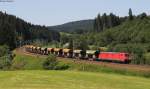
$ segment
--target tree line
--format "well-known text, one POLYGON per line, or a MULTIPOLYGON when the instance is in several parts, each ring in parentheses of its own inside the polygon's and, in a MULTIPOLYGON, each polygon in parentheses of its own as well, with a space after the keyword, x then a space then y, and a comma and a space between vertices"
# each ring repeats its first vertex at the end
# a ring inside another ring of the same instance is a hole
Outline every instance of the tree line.
POLYGON ((121 17, 114 15, 116 14, 111 13, 108 15, 105 13, 101 16, 99 13, 95 19, 94 18, 93 27, 93 31, 96 32, 100 32, 106 30, 104 29, 108 29, 119 25, 127 20, 131 20, 130 21, 137 18, 141 18, 142 19, 146 17, 148 15, 145 13, 143 13, 137 16, 134 16, 132 12, 132 9, 130 8, 128 13, 129 15, 130 16, 121 17))
POLYGON ((31 42, 36 39, 40 39, 45 40, 49 42, 53 41, 54 40, 59 41, 60 34, 58 32, 51 30, 50 30, 45 26, 35 25, 25 21, 15 16, 7 14, 8 13, 4 12, 6 13, 0 12, 0 45, 7 45, 12 49, 18 46, 19 42, 31 42))
POLYGON ((120 25, 121 22, 119 17, 115 15, 112 13, 109 14, 111 15, 107 15, 105 12, 102 16, 99 14, 98 15, 94 20, 94 26, 93 24, 94 28, 95 33, 96 32, 100 32, 104 30, 105 29, 107 29, 115 26, 120 25))

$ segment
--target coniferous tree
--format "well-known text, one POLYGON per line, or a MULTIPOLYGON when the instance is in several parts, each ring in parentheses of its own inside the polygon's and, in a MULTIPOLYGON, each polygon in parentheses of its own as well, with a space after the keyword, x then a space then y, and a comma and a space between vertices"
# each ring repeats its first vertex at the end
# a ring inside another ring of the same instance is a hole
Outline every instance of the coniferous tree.
POLYGON ((98 15, 94 20, 93 26, 94 28, 95 33, 96 32, 100 32, 104 30, 105 29, 119 25, 120 25, 121 21, 120 18, 112 13, 109 13, 111 14, 107 16, 107 15, 108 14, 104 13, 101 18, 100 14, 98 14, 98 15))
POLYGON ((109 28, 108 24, 108 20, 107 15, 105 12, 102 17, 103 25, 104 29, 107 28, 109 28))
POLYGON ((102 19, 99 13, 97 19, 98 28, 98 32, 104 31, 103 30, 103 26, 102 19))
POLYGON ((113 27, 119 25, 120 25, 121 21, 120 23, 120 18, 115 15, 112 13, 110 13, 108 23, 109 23, 109 27, 113 27))
POLYGON ((132 9, 130 7, 129 12, 129 20, 133 20, 132 9))
POLYGON ((109 22, 109 27, 113 27, 113 15, 114 14, 110 13, 109 17, 109 21, 108 24, 109 22))
POLYGON ((94 20, 93 28, 94 26, 94 32, 98 32, 98 28, 97 19, 96 17, 94 20))

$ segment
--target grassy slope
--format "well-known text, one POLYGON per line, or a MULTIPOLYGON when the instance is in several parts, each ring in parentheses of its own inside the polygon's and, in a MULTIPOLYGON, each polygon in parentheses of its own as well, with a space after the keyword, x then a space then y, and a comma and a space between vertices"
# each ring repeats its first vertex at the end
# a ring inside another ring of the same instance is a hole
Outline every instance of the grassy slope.
MULTIPOLYGON (((143 71, 128 69, 122 68, 118 68, 114 67, 114 68, 110 66, 110 67, 103 65, 98 65, 86 63, 78 62, 74 62, 74 61, 70 59, 70 60, 63 58, 58 60, 60 61, 60 64, 58 65, 69 65, 69 69, 68 70, 82 71, 97 72, 102 73, 100 72, 108 73, 126 75, 138 76, 145 77, 150 77, 150 71, 143 71)), ((41 56, 34 56, 21 54, 16 52, 16 56, 13 62, 12 70, 13 69, 18 69, 23 70, 21 69, 28 70, 43 70, 43 69, 42 65, 44 60, 45 60, 45 57, 41 56)))
POLYGON ((135 77, 118 75, 114 74, 98 73, 83 72, 67 71, 6 71, 8 72, 1 71, 0 74, 0 81, 4 81, 2 82, 0 82, 0 89, 150 89, 150 80, 145 78, 135 77))
POLYGON ((42 65, 44 58, 39 56, 29 56, 17 53, 15 58, 13 62, 12 68, 15 69, 20 69, 31 70, 35 69, 34 70, 38 69, 36 70, 43 69, 42 65))
MULTIPOLYGON (((75 70, 80 70, 82 67, 82 65, 78 64, 79 65, 74 64, 68 60, 69 61, 64 61, 67 63, 71 63, 72 67, 71 67, 70 71, 53 71, 35 70, 15 71, 0 71, 0 89, 150 89, 149 87, 150 85, 150 80, 149 78, 139 77, 127 76, 121 75, 114 73, 101 71, 102 67, 100 70, 95 70, 96 71, 100 71, 95 73, 89 72, 85 72, 77 71, 75 70)), ((42 57, 33 56, 29 56, 22 54, 17 53, 14 63, 14 64, 17 62, 21 62, 21 60, 26 61, 24 62, 28 64, 27 65, 22 67, 25 69, 42 69, 42 66, 39 66, 43 61, 44 58, 42 57)), ((92 68, 97 68, 99 69, 98 66, 85 65, 92 68)))

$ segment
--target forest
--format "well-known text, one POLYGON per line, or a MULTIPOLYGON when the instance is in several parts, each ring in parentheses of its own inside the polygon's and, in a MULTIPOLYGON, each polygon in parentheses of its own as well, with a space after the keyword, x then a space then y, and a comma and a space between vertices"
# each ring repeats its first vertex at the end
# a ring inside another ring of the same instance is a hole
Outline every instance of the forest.
POLYGON ((6 45, 11 49, 13 49, 23 44, 32 43, 33 41, 38 39, 39 40, 44 40, 48 42, 50 42, 54 40, 56 41, 60 41, 59 40, 60 35, 59 32, 53 30, 49 30, 46 26, 35 25, 25 21, 13 15, 10 15, 5 12, 6 13, 0 12, 0 45, 6 45))

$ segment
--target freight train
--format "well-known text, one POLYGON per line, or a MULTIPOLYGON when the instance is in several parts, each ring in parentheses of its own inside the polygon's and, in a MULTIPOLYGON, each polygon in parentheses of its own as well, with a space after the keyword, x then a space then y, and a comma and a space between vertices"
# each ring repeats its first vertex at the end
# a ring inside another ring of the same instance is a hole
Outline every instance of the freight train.
POLYGON ((53 54, 59 57, 64 57, 68 58, 81 59, 95 61, 110 61, 114 62, 129 63, 131 61, 129 53, 121 52, 103 52, 100 50, 78 50, 80 49, 76 50, 69 49, 55 48, 46 48, 38 47, 30 45, 26 45, 28 46, 25 46, 26 51, 29 52, 38 54, 45 55, 53 54))

